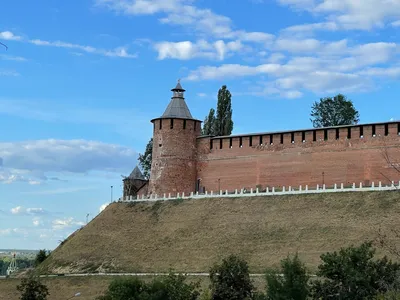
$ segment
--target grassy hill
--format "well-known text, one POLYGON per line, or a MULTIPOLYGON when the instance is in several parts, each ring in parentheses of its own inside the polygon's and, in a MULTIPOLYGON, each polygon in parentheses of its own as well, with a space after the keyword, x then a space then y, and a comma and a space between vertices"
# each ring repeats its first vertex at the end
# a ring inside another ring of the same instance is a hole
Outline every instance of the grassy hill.
MULTIPOLYGON (((109 206, 89 224, 69 237, 65 242, 56 249, 40 268, 41 273, 118 272, 167 272, 170 268, 180 272, 207 272, 213 263, 232 253, 240 255, 247 260, 253 273, 262 272, 268 267, 277 266, 282 258, 297 251, 299 255, 311 270, 315 270, 322 253, 375 238, 379 229, 389 230, 400 226, 400 192, 357 192, 239 198, 231 198, 172 201, 149 203, 115 203, 109 206)), ((393 240, 394 243, 400 247, 400 240, 393 240)))

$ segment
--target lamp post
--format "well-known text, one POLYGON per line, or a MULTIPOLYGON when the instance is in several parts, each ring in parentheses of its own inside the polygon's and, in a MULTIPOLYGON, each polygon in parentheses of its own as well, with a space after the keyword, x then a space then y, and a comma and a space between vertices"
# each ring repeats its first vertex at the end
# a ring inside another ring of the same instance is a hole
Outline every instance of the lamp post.
POLYGON ((220 178, 218 178, 218 191, 219 193, 221 189, 220 186, 220 178))
POLYGON ((111 186, 111 203, 113 199, 113 186, 111 186))
POLYGON ((322 184, 324 185, 325 184, 324 179, 324 172, 322 172, 322 184))
POLYGON ((69 298, 67 298, 67 300, 77 297, 81 296, 81 293, 79 292, 77 293, 71 297, 69 298))

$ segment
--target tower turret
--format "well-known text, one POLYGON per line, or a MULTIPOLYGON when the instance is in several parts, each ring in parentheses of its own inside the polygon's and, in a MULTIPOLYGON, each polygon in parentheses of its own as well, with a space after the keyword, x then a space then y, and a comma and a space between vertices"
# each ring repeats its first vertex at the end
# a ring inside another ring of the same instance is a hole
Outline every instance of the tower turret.
POLYGON ((201 134, 201 121, 193 118, 186 104, 184 97, 184 90, 178 80, 176 87, 171 90, 173 93, 172 98, 164 113, 161 117, 151 120, 154 126, 153 133, 153 145, 151 175, 149 185, 149 193, 160 195, 167 194, 175 195, 183 192, 187 195, 195 191, 197 171, 196 166, 196 138, 201 134))

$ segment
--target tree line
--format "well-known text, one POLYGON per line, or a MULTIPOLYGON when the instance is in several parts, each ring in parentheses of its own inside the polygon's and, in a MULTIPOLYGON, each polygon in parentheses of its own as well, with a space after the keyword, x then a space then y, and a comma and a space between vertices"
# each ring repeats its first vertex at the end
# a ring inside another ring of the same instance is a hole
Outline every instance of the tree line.
MULTIPOLYGON (((336 96, 320 98, 319 101, 315 101, 311 107, 310 120, 314 128, 347 125, 358 124, 360 116, 352 101, 342 94, 337 94, 336 96)), ((217 97, 217 102, 216 109, 210 108, 209 113, 204 120, 201 132, 202 136, 224 136, 231 135, 234 128, 232 102, 232 95, 225 84, 218 90, 217 97)), ((151 138, 147 144, 144 153, 139 155, 138 161, 144 176, 148 179, 150 178, 152 158, 153 138, 151 138)))
MULTIPOLYGON (((393 262, 386 257, 376 258, 375 254, 376 250, 371 242, 365 242, 356 247, 351 246, 332 252, 328 252, 321 255, 321 262, 315 277, 311 276, 308 270, 297 254, 289 256, 282 260, 279 268, 266 270, 264 275, 265 283, 265 290, 256 290, 250 275, 248 263, 240 257, 235 255, 230 255, 209 269, 209 287, 205 289, 200 288, 200 281, 188 282, 183 274, 176 275, 171 272, 168 276, 150 281, 144 281, 136 277, 117 278, 111 281, 103 295, 95 299, 100 300, 317 300, 321 299, 344 300, 373 300, 400 299, 400 264, 393 262)), ((23 279, 16 289, 20 292, 22 300, 46 300, 49 292, 45 284, 41 283, 39 278, 32 276, 23 279)))

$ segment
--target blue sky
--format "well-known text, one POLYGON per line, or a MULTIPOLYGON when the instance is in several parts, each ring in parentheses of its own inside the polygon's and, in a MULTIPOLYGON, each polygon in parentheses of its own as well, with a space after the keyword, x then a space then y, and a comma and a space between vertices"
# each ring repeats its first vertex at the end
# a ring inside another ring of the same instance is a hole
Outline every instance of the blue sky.
POLYGON ((143 151, 152 131, 150 119, 161 115, 169 102, 172 88, 179 77, 186 91, 186 99, 193 116, 203 120, 210 108, 215 106, 217 90, 225 83, 232 93, 234 133, 259 132, 311 127, 309 116, 311 104, 321 97, 343 93, 353 100, 361 116, 361 122, 380 122, 400 118, 398 107, 400 68, 399 58, 400 0, 234 0, 94 0, 45 2, 14 0, 3 3, 0 24, 0 41, 9 47, 0 49, 0 248, 54 248, 63 239, 86 222, 86 214, 91 220, 111 199, 110 185, 114 186, 114 198, 119 198, 122 189, 121 174, 127 175, 137 162, 137 153, 143 151))

